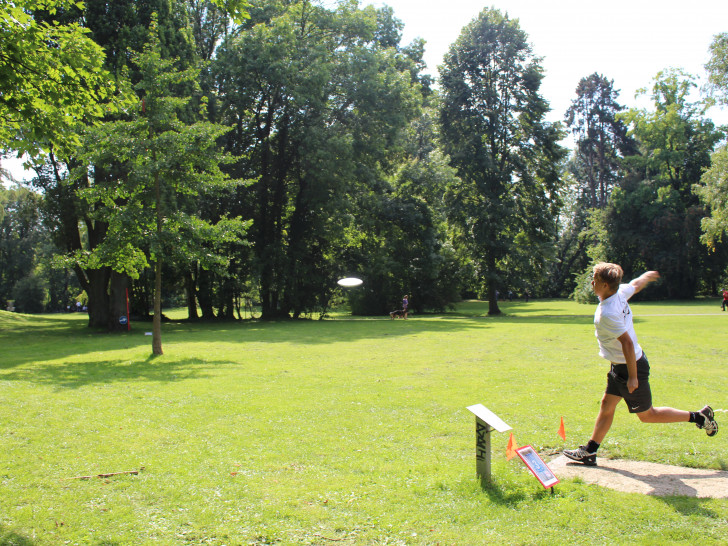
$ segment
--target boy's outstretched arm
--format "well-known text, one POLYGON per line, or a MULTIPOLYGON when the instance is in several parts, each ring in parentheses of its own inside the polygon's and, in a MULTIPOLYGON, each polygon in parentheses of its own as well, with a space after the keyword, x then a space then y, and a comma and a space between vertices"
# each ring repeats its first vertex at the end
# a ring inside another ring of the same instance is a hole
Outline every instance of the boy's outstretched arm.
POLYGON ((641 290, 648 284, 659 279, 660 275, 658 271, 647 271, 640 276, 632 280, 629 284, 635 287, 635 294, 641 290))

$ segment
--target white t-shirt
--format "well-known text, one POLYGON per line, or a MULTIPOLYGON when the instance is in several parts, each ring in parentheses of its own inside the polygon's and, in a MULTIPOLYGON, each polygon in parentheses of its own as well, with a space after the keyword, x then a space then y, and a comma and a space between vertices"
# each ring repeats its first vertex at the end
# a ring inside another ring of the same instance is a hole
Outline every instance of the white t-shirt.
POLYGON ((599 303, 594 316, 595 334, 598 340, 600 356, 614 363, 626 363, 621 344, 617 338, 627 331, 634 345, 636 361, 641 358, 643 352, 637 341, 633 325, 633 317, 627 301, 635 294, 635 287, 629 284, 621 284, 617 292, 599 303))

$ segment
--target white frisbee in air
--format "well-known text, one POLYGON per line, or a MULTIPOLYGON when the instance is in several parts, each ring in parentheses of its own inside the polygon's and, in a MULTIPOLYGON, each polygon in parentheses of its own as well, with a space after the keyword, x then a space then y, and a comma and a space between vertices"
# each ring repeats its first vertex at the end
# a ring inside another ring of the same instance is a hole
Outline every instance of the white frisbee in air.
POLYGON ((359 286, 364 283, 361 279, 354 277, 343 278, 338 280, 337 282, 340 286, 345 287, 354 287, 359 286))

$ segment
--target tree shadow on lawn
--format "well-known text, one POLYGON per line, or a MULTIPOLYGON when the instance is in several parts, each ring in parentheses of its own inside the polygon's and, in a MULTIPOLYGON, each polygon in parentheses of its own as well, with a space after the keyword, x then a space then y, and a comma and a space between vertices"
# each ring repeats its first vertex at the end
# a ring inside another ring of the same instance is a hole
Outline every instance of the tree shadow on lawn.
POLYGON ((216 368, 229 364, 228 362, 194 358, 185 358, 177 361, 169 360, 155 362, 156 358, 150 357, 144 360, 117 359, 113 360, 99 360, 92 362, 76 362, 44 363, 6 373, 0 375, 2 381, 27 381, 32 383, 53 385, 59 389, 74 389, 93 384, 108 384, 119 381, 170 382, 210 377, 209 369, 216 368))
MULTIPOLYGON (((494 317, 503 316, 526 316, 531 315, 554 316, 592 316, 597 304, 577 304, 573 301, 562 299, 543 299, 527 301, 498 301, 498 307, 502 314, 494 317)), ((454 316, 488 317, 489 306, 487 301, 468 301, 458 304, 456 309, 444 314, 454 316)))
MULTIPOLYGON (((594 314, 584 315, 558 314, 553 315, 543 314, 529 316, 511 315, 504 314, 496 317, 481 317, 481 319, 486 319, 493 322, 494 327, 497 323, 506 324, 519 324, 528 325, 533 324, 564 325, 575 326, 580 325, 593 327, 594 314)), ((644 319, 637 316, 633 316, 633 324, 645 323, 648 319, 644 319)))
POLYGON ((146 346, 151 356, 151 337, 144 335, 148 325, 137 323, 129 333, 110 333, 89 329, 84 322, 72 315, 25 317, 9 331, 0 331, 0 344, 3 348, 3 357, 0 361, 0 380, 33 380, 34 376, 53 378, 61 385, 76 386, 86 383, 144 378, 159 381, 177 380, 186 373, 200 375, 202 362, 206 366, 225 365, 227 361, 216 363, 205 358, 216 354, 206 345, 255 343, 262 344, 288 343, 312 346, 364 340, 390 340, 401 337, 468 332, 482 333, 501 324, 530 326, 540 324, 590 325, 593 319, 592 315, 552 315, 550 308, 539 308, 539 314, 524 316, 506 314, 493 317, 454 313, 441 315, 416 315, 405 321, 386 318, 354 320, 297 320, 266 322, 254 321, 208 322, 172 322, 163 324, 162 341, 165 352, 164 363, 156 364, 150 359, 139 362, 139 349, 146 346), (134 356, 86 363, 62 362, 66 359, 76 360, 86 354, 97 354, 111 351, 134 351, 134 356), (183 345, 186 357, 177 362, 170 358, 178 344, 183 345), (11 375, 9 369, 33 363, 32 368, 11 375), (200 355, 187 345, 200 344, 200 355))
POLYGON ((151 357, 151 338, 140 331, 113 334, 96 332, 76 323, 70 326, 62 321, 53 321, 45 328, 46 320, 40 320, 41 327, 13 336, 0 335, 0 343, 3 347, 3 357, 0 361, 0 381, 41 381, 74 388, 84 384, 128 380, 136 378, 154 381, 173 381, 192 376, 200 377, 204 368, 230 364, 227 360, 215 362, 214 346, 220 344, 240 344, 243 350, 246 343, 267 344, 285 343, 312 346, 363 340, 393 340, 399 337, 438 335, 468 331, 483 333, 501 323, 533 324, 538 322, 553 323, 553 318, 528 318, 500 317, 493 321, 470 317, 446 317, 439 319, 396 321, 384 320, 365 322, 339 321, 303 321, 231 323, 177 323, 164 325, 162 337, 165 354, 161 362, 151 357), (182 345, 185 356, 175 360, 175 345, 182 345), (140 357, 140 349, 148 347, 149 358, 140 357), (90 362, 78 362, 85 354, 93 355, 90 362), (126 358, 117 354, 131 352, 126 358), (200 346, 199 353, 195 350, 195 344, 200 346))
POLYGON ((471 330, 481 332, 488 328, 493 328, 500 324, 559 324, 572 325, 577 324, 592 325, 594 315, 542 314, 525 316, 504 314, 491 317, 486 315, 453 313, 440 314, 442 315, 412 314, 408 320, 395 319, 363 318, 317 321, 304 320, 296 321, 258 322, 241 323, 224 329, 216 328, 214 322, 208 329, 197 328, 195 333, 216 341, 253 341, 261 343, 282 341, 316 345, 370 339, 385 338, 393 336, 400 337, 422 334, 442 334, 460 332, 471 330))
POLYGON ((269 343, 273 344, 282 342, 306 345, 319 345, 375 339, 386 339, 423 334, 435 334, 468 330, 482 330, 487 326, 471 318, 445 318, 434 320, 439 317, 426 317, 423 321, 413 318, 402 320, 379 319, 305 320, 234 322, 222 326, 218 323, 196 323, 189 325, 186 331, 180 329, 177 333, 184 336, 184 341, 194 343, 269 343))
POLYGON ((151 337, 133 336, 129 334, 111 334, 90 329, 76 324, 71 326, 53 323, 50 327, 46 328, 39 327, 21 331, 17 331, 10 335, 0 331, 0 345, 3 349, 3 357, 0 361, 0 371, 22 365, 50 360, 55 360, 78 356, 88 353, 96 353, 106 351, 123 351, 132 350, 145 345, 149 345, 151 354, 151 337))
POLYGON ((26 536, 17 533, 13 531, 7 531, 4 527, 0 525, 0 545, 25 546, 32 546, 36 543, 26 536))

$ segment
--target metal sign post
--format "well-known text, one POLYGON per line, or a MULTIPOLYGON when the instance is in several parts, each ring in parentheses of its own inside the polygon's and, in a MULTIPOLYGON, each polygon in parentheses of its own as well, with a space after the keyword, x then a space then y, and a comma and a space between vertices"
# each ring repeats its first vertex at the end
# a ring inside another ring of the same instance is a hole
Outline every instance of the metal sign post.
POLYGON ((482 481, 491 481, 491 431, 505 432, 512 429, 496 415, 481 404, 477 404, 466 408, 476 416, 476 472, 482 481))

